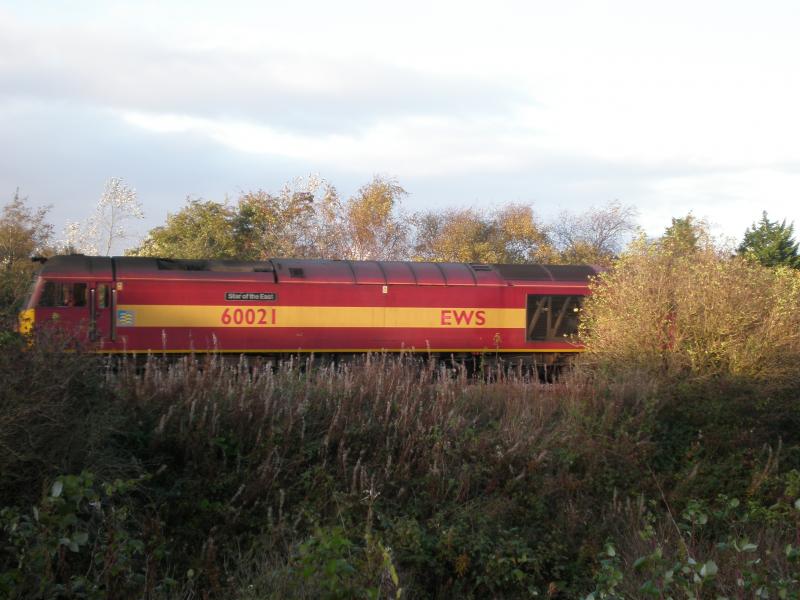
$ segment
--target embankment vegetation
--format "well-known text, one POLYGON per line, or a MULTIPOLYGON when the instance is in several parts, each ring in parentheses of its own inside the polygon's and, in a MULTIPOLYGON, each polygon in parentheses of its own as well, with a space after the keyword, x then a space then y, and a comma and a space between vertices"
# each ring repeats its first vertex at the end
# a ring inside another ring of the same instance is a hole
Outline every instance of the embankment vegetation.
POLYGON ((585 309, 587 353, 554 384, 541 383, 516 370, 488 368, 472 379, 460 368, 411 358, 375 355, 337 366, 308 359, 287 361, 274 368, 255 359, 228 362, 216 356, 137 362, 63 352, 65 340, 41 339, 30 349, 8 336, 0 356, 0 596, 14 598, 299 598, 538 597, 561 598, 798 598, 800 588, 800 445, 798 272, 768 268, 697 244, 679 251, 663 242, 641 242, 600 278, 585 309))

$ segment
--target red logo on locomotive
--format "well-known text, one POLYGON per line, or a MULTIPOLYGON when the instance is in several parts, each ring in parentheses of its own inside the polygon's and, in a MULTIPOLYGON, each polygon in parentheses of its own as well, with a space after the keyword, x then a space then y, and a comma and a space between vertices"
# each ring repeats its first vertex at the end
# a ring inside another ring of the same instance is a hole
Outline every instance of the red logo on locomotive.
POLYGON ((443 326, 448 326, 469 325, 481 326, 485 325, 486 319, 486 312, 482 310, 446 309, 441 310, 440 323, 443 326))

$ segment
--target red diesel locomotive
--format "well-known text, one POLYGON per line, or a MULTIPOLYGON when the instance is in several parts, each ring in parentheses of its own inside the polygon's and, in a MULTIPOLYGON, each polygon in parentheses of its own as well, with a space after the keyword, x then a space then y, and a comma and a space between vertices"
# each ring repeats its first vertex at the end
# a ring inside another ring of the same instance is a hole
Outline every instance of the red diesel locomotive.
POLYGON ((433 263, 421 262, 275 259, 257 262, 66 255, 45 260, 36 277, 28 302, 20 317, 20 331, 53 326, 75 331, 98 351, 111 353, 128 352, 317 353, 360 353, 374 351, 403 351, 465 356, 481 353, 501 353, 508 358, 535 357, 538 362, 550 362, 556 356, 581 350, 574 340, 582 298, 588 294, 588 280, 596 271, 589 266, 433 263))

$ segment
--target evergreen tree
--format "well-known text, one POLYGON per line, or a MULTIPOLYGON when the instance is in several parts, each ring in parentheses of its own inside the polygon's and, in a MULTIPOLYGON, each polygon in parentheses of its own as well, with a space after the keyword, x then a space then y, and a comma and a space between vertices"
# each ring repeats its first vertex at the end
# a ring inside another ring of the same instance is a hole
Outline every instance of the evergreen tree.
POLYGON ((739 254, 756 260, 763 265, 771 267, 778 266, 789 266, 795 268, 800 268, 800 256, 798 256, 798 244, 793 238, 793 224, 787 225, 785 219, 781 222, 769 220, 766 211, 763 211, 761 220, 746 230, 743 241, 738 249, 739 254))

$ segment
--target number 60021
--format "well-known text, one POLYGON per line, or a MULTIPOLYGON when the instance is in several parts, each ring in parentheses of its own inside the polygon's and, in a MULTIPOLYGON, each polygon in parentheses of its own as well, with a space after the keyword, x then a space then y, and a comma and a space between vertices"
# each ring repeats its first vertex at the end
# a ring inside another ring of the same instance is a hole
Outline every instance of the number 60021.
POLYGON ((273 325, 276 321, 276 313, 275 309, 255 308, 234 308, 236 309, 225 308, 221 315, 221 323, 225 325, 273 325))

